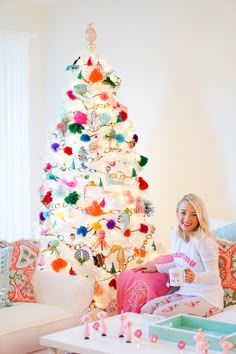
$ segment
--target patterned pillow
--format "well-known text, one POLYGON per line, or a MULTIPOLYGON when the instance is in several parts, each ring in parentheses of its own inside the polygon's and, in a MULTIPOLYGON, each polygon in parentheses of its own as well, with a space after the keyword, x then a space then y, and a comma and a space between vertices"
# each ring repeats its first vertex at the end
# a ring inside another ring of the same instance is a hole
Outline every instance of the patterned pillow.
POLYGON ((32 284, 31 279, 35 270, 36 266, 37 258, 39 254, 39 242, 35 240, 20 240, 12 243, 13 249, 12 260, 10 268, 10 283, 8 296, 10 301, 15 302, 35 302, 35 298, 32 284))
POLYGON ((224 291, 224 307, 231 305, 236 304, 236 243, 228 242, 230 241, 222 240, 218 239, 219 253, 219 263, 220 273, 222 284, 224 291))
POLYGON ((10 267, 12 254, 12 247, 8 247, 4 248, 1 248, 0 251, 0 308, 8 306, 12 306, 8 298, 9 280, 10 267))

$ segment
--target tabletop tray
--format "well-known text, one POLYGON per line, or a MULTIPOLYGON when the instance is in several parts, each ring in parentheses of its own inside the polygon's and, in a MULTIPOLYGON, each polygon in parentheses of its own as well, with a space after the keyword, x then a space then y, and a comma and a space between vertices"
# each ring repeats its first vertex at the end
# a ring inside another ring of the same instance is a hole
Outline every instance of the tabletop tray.
POLYGON ((223 336, 226 336, 228 341, 232 343, 235 348, 236 344, 236 324, 221 322, 199 317, 187 315, 177 315, 157 322, 149 325, 149 336, 153 334, 157 335, 159 339, 178 343, 179 340, 184 340, 186 344, 194 346, 196 345, 196 341, 194 340, 194 336, 198 333, 198 329, 202 327, 202 330, 205 335, 204 340, 209 340, 209 348, 215 350, 222 350, 222 349, 219 343, 223 336))

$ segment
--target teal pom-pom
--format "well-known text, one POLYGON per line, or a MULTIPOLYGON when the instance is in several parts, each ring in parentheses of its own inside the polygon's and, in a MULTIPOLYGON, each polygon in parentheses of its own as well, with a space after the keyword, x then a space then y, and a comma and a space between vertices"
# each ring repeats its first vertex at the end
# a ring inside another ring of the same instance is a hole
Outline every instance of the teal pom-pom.
POLYGON ((100 115, 99 113, 99 118, 101 122, 102 125, 105 126, 110 122, 111 118, 111 116, 109 114, 105 113, 101 113, 100 115))
POLYGON ((126 140, 125 139, 123 134, 118 134, 116 136, 116 140, 120 143, 122 143, 126 140))

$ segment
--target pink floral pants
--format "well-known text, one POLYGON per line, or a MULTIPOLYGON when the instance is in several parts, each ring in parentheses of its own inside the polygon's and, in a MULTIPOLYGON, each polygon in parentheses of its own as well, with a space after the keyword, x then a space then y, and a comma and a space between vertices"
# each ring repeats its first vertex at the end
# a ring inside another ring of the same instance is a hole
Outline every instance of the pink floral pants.
POLYGON ((220 308, 214 307, 207 301, 200 297, 182 295, 174 293, 173 294, 167 295, 153 299, 146 303, 141 309, 141 313, 146 313, 168 317, 180 314, 192 315, 202 317, 209 317, 213 315, 222 311, 220 308))

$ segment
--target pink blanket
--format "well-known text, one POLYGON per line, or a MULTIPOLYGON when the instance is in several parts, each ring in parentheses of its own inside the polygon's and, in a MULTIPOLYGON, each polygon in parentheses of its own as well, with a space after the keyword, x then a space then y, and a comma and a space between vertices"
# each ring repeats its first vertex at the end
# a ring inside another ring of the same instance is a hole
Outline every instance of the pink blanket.
MULTIPOLYGON (((156 273, 143 273, 140 271, 134 272, 133 270, 129 270, 119 274, 116 278, 117 294, 117 310, 119 315, 122 312, 131 312, 140 313, 141 307, 147 302, 152 299, 166 294, 170 289, 166 284, 169 278, 168 274, 155 272, 156 273)), ((156 264, 167 263, 172 261, 173 259, 172 255, 163 255, 148 263, 156 264)))

